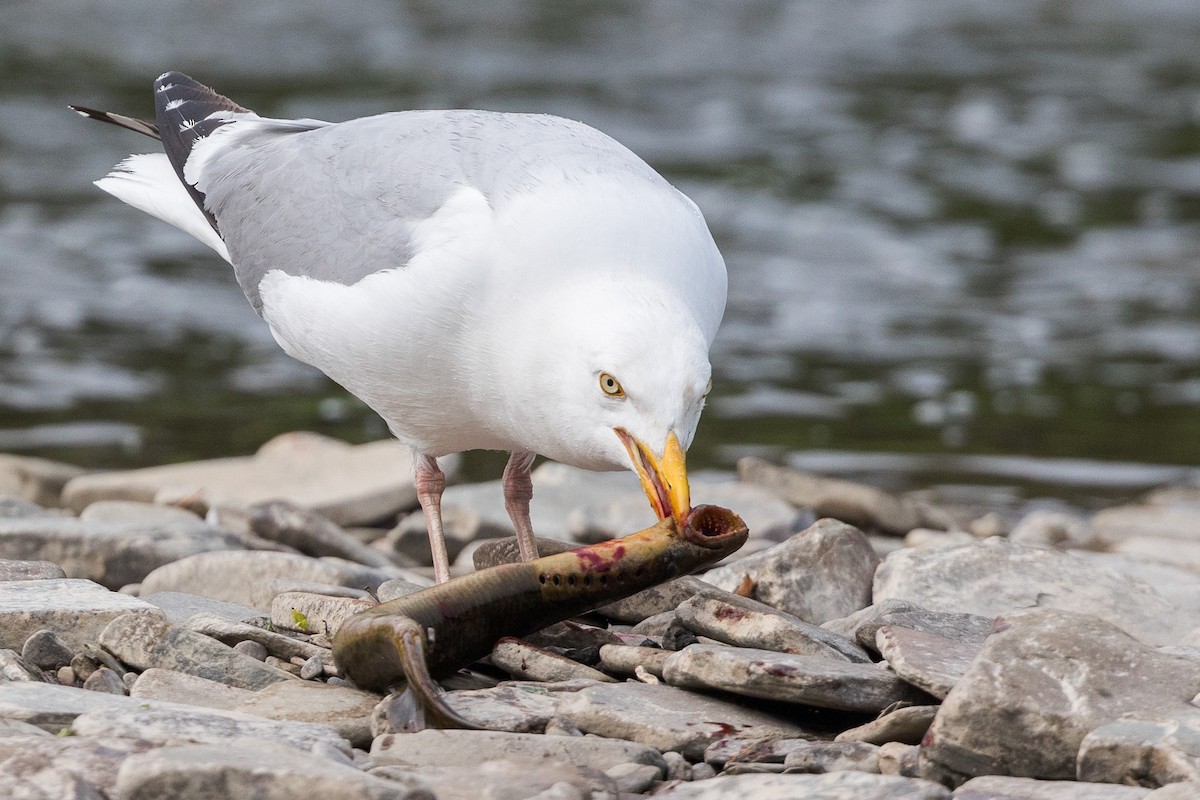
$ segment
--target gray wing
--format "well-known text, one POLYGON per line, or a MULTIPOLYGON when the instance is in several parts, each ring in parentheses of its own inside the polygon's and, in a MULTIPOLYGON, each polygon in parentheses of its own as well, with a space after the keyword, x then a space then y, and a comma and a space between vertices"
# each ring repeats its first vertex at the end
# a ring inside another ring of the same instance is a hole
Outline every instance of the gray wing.
POLYGON ((278 268, 289 274, 351 284, 376 271, 404 267, 414 255, 413 230, 461 187, 470 186, 482 192, 494 210, 509 197, 556 175, 618 171, 668 186, 650 167, 614 140, 585 125, 550 116, 466 111, 411 111, 380 115, 311 129, 273 128, 271 120, 249 120, 232 125, 254 126, 244 135, 232 136, 206 160, 196 182, 229 250, 241 287, 261 314, 258 284, 267 272, 278 268))

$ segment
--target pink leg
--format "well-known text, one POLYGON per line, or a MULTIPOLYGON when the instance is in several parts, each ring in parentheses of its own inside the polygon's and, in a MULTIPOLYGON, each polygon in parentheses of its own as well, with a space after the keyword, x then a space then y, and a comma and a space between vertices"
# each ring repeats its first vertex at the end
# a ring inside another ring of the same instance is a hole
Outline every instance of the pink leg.
POLYGON ((530 471, 535 455, 527 452, 512 452, 503 473, 503 488, 506 510, 514 525, 520 556, 523 561, 530 561, 539 557, 530 519, 529 508, 533 493, 530 471))
POLYGON ((414 452, 415 480, 418 498, 426 520, 433 561, 435 581, 440 584, 449 580, 449 564, 440 509, 442 495, 446 485, 445 476, 434 457, 414 452))

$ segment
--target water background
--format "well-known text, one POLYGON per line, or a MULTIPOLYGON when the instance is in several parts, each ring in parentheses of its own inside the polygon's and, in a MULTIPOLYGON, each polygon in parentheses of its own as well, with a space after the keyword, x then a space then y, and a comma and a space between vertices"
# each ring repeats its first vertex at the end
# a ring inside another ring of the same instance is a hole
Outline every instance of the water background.
MULTIPOLYGON (((1197 479, 1200 448, 1200 4, 1186 0, 905 0, 798 2, 531 2, 183 2, 179 0, 39 0, 0 7, 0 449, 109 468, 250 452, 274 433, 303 427, 358 441, 385 435, 383 423, 321 375, 283 355, 239 291, 226 264, 184 234, 113 200, 89 185, 125 154, 154 148, 151 141, 71 115, 67 102, 152 117, 150 82, 167 68, 183 70, 263 114, 341 119, 397 109, 461 107, 547 112, 583 120, 628 144, 700 204, 730 266, 730 305, 714 351, 715 390, 690 457, 693 466, 726 467, 750 453, 894 486, 984 484, 1013 497, 1059 496, 1086 507, 1130 495, 1155 482, 1197 479)), ((501 460, 482 454, 467 461, 473 477, 495 477, 501 460)))

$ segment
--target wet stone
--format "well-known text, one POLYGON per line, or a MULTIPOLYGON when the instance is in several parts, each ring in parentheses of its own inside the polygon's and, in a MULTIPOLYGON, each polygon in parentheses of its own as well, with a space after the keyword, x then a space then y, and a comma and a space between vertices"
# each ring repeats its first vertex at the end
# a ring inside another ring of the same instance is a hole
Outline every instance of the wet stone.
POLYGON ((1036 609, 1005 615, 975 661, 946 698, 929 731, 921 753, 923 775, 948 783, 962 783, 966 778, 988 774, 1060 780, 1075 778, 1079 746, 1088 733, 1129 713, 1161 716, 1168 719, 1200 719, 1200 710, 1190 703, 1200 685, 1200 660, 1160 653, 1140 643, 1110 624, 1094 617, 1051 609, 1036 609))
POLYGON ((675 612, 682 624, 694 632, 736 646, 796 654, 818 656, 869 664, 870 658, 855 642, 761 603, 729 593, 710 590, 694 596, 680 605, 675 612))
POLYGON ((939 699, 944 699, 968 669, 982 648, 982 643, 964 643, 923 631, 904 627, 884 626, 877 630, 877 648, 893 671, 906 681, 939 699))
POLYGON ((837 735, 836 741, 860 741, 880 745, 890 742, 899 742, 912 745, 920 744, 940 706, 925 705, 898 708, 860 726, 843 731, 837 735))
POLYGON ((748 582, 751 597, 815 625, 844 616, 871 604, 872 579, 879 560, 865 535, 856 528, 836 520, 824 519, 780 544, 706 573, 704 580, 732 593, 748 582))
POLYGON ((670 657, 664 666, 664 676, 669 684, 690 688, 723 691, 747 696, 845 711, 878 712, 896 702, 927 703, 928 695, 910 686, 891 673, 874 665, 849 663, 813 656, 794 655, 761 650, 704 645, 694 645, 670 657))

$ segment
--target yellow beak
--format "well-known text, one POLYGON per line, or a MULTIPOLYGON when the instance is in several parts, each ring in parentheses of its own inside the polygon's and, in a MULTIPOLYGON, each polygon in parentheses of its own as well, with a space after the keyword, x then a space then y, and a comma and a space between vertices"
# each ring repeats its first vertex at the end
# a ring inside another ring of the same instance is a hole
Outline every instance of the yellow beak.
POLYGON ((685 454, 674 432, 668 434, 661 459, 647 446, 623 428, 615 428, 615 432, 630 455, 630 459, 654 510, 661 520, 672 516, 681 527, 691 510, 689 488, 685 465, 685 454))

